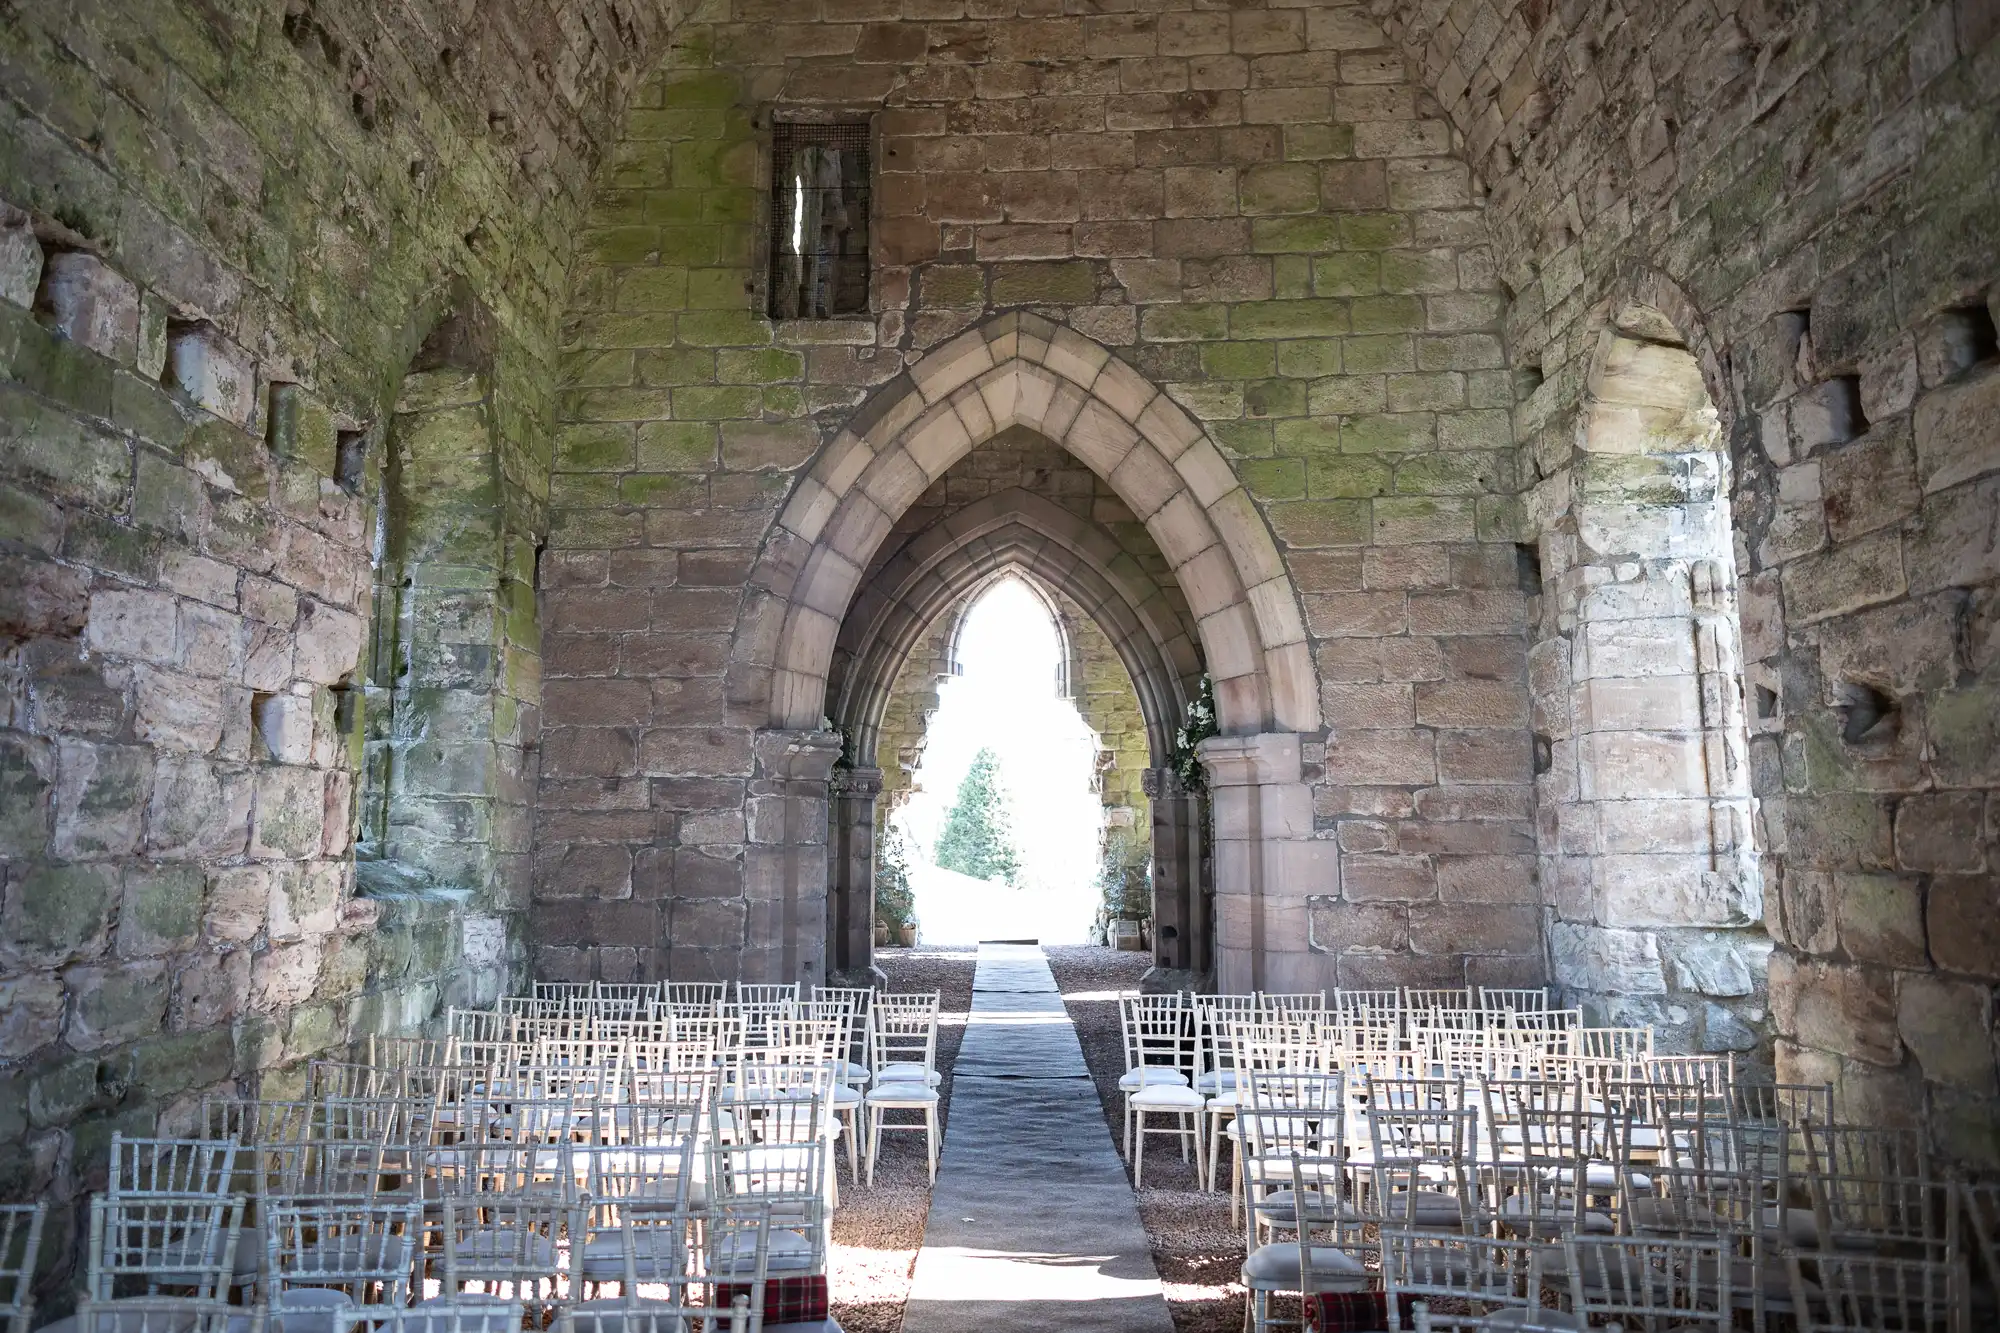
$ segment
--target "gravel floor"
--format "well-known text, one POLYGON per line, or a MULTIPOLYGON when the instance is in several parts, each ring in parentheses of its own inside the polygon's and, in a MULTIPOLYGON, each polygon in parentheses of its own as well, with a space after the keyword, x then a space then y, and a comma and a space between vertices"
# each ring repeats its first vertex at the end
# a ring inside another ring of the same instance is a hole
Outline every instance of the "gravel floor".
MULTIPOLYGON (((1236 1333, 1242 1327, 1244 1290, 1238 1279, 1245 1252, 1242 1231, 1230 1223, 1228 1195, 1202 1193, 1192 1162, 1183 1163, 1173 1138, 1147 1135, 1142 1189, 1138 1193, 1138 1205, 1178 1333, 1236 1333)), ((1148 955, 1094 947, 1047 947, 1052 969, 1078 1033, 1115 1144, 1122 1144, 1122 1099, 1115 1085, 1125 1066, 1116 998, 1118 991, 1136 989, 1150 962, 1148 955)))
MULTIPOLYGON (((873 1188, 852 1183, 846 1175, 846 1144, 840 1145, 842 1205, 835 1213, 830 1268, 832 1314, 848 1333, 898 1333, 927 1214, 929 1194, 921 1134, 886 1134, 873 1188)), ((965 949, 921 949, 877 949, 876 961, 889 978, 888 990, 899 992, 941 991, 942 997, 938 1061, 947 1113, 952 1073, 970 1007, 976 952, 965 949)))

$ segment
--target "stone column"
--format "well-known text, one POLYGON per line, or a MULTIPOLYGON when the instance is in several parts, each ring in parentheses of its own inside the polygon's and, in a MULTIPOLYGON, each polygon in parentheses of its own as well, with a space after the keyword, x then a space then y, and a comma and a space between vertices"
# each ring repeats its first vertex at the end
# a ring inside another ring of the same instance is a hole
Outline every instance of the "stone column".
POLYGON ((740 978, 751 982, 797 983, 804 987, 824 983, 826 968, 827 849, 829 777, 843 747, 837 732, 760 730, 754 740, 754 766, 746 803, 747 844, 745 854, 746 929, 740 978))
POLYGON ((828 965, 831 972, 855 979, 875 976, 872 954, 874 942, 875 807, 884 782, 880 768, 838 768, 831 775, 828 843, 831 889, 827 912, 828 965))
POLYGON ((1199 868, 1198 798, 1187 792, 1175 770, 1165 767, 1144 769, 1141 780, 1151 808, 1152 860, 1152 912, 1155 964, 1160 969, 1194 973, 1205 971, 1205 915, 1201 898, 1199 868))
POLYGON ((1302 776, 1301 737, 1291 732, 1214 737, 1199 746, 1212 793, 1216 904, 1215 949, 1218 992, 1319 990, 1335 983, 1330 960, 1309 950, 1308 899, 1339 894, 1339 870, 1335 844, 1315 840, 1311 793, 1302 776))

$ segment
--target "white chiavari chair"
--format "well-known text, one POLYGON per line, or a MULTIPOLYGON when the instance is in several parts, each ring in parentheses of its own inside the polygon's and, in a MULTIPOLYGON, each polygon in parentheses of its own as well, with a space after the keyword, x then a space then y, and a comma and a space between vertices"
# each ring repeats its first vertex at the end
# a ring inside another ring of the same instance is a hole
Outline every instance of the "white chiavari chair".
POLYGON ((28 1333, 35 1309, 33 1286, 47 1211, 46 1202, 38 1201, 31 1203, 0 1204, 0 1322, 6 1333, 28 1333))
POLYGON ((1903 1258, 1861 1253, 1793 1252, 1786 1257, 1793 1283, 1798 1333, 1965 1333, 1969 1326, 1966 1268, 1962 1258, 1903 1258))
POLYGON ((1587 1327, 1606 1321, 1634 1333, 1695 1333, 1703 1327, 1726 1331, 1733 1327, 1732 1264, 1723 1262, 1730 1253, 1722 1241, 1713 1239, 1572 1235, 1565 1238, 1564 1247, 1575 1311, 1587 1327))
POLYGON ((1192 1154, 1199 1180, 1203 1148, 1201 1137, 1205 1098, 1192 1087, 1187 1062, 1193 1019, 1192 1007, 1184 994, 1126 994, 1119 1001, 1127 1069, 1118 1082, 1124 1099, 1126 1159, 1137 1189, 1143 1177, 1145 1136, 1166 1134, 1178 1138, 1184 1162, 1192 1154), (1168 1126, 1148 1128, 1147 1117, 1156 1113, 1170 1117, 1168 1126))
POLYGON ((1203 1096, 1203 1117, 1207 1127, 1204 1188, 1213 1193, 1224 1128, 1235 1114, 1238 1100, 1238 1073, 1230 1024, 1254 1020, 1258 1008, 1256 995, 1195 995, 1190 998, 1194 1008, 1195 1040, 1194 1090, 1203 1096))
POLYGON ((263 1221, 267 1277, 265 1295, 274 1321, 293 1333, 315 1326, 337 1333, 352 1321, 409 1303, 422 1233, 420 1206, 415 1200, 390 1202, 364 1198, 273 1199, 267 1204, 263 1221))
POLYGON ((871 1029, 873 1081, 862 1102, 867 1134, 867 1179, 872 1187, 883 1132, 923 1132, 928 1176, 934 1184, 940 1145, 939 1113, 941 1077, 936 1068, 940 995, 936 992, 918 995, 883 995, 876 1000, 871 1029), (892 1122, 890 1116, 899 1112, 914 1113, 921 1118, 918 1124, 892 1122))
POLYGON ((1385 1310, 1390 1331, 1411 1327, 1460 1333, 1506 1327, 1506 1321, 1492 1317, 1498 1312, 1539 1313, 1544 1249, 1526 1242, 1393 1227, 1384 1227, 1380 1234, 1385 1310))

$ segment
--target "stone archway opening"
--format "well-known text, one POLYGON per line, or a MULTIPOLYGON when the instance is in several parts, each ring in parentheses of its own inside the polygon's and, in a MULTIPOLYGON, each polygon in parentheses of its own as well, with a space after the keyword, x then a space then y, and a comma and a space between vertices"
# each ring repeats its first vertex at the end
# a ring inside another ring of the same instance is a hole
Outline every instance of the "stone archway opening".
MULTIPOLYGON (((1145 726, 1131 682, 1104 632, 1087 613, 1016 566, 984 580, 935 621, 895 679, 877 745, 885 792, 876 816, 885 851, 901 850, 919 939, 933 945, 1021 939, 1056 945, 1106 941, 1109 921, 1150 918, 1146 870, 1151 836, 1141 775, 1150 762, 1145 726)), ((894 870, 887 855, 878 874, 894 870)))

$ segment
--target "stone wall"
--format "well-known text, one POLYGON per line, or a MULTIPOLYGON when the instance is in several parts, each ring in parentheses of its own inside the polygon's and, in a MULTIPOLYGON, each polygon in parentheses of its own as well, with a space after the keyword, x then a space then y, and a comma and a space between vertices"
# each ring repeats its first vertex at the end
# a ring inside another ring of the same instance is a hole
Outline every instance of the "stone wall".
MULTIPOLYGON (((1917 1, 1659 6, 1490 0, 1421 9, 1375 0, 1496 190, 1489 216, 1501 274, 1513 298, 1507 324, 1512 361, 1541 382, 1516 415, 1532 509, 1557 513, 1598 343, 1627 305, 1651 306, 1694 351, 1730 449, 1758 848, 1762 848, 1765 920, 1778 946, 1769 971, 1779 1076, 1836 1082, 1843 1114, 1924 1121, 1947 1154, 1991 1166, 2000 1161, 1992 1019, 1996 965, 1992 825, 1994 684, 1988 613, 1995 585, 1996 438, 1990 415, 1995 267, 1989 224, 1999 197, 1995 12, 1989 4, 1917 1)), ((1570 863, 1566 895, 1602 891, 1587 857, 1570 863)), ((1544 880, 1564 852, 1544 828, 1544 880)))
MULTIPOLYGON (((1321 981, 1540 979, 1514 476, 1498 281, 1486 247, 1481 198, 1439 109, 1376 25, 1348 6, 936 19, 852 23, 811 5, 740 3, 728 22, 688 24, 640 95, 605 177, 574 291, 545 583, 550 677, 542 818, 597 820, 591 838, 540 834, 538 893, 552 918, 582 899, 679 901, 741 892, 740 846, 724 836, 755 728, 769 715, 770 673, 755 660, 762 592, 742 585, 795 479, 878 385, 996 310, 1031 306, 1111 349, 1199 417, 1280 546, 1315 647, 1332 748, 1309 736, 1305 756, 1324 856, 1310 873, 1321 981), (865 321, 774 324, 756 314, 767 107, 877 108, 876 316, 865 321), (646 848, 678 820, 672 858, 646 848)), ((769 966, 760 942, 719 937, 699 944, 724 973, 769 966)), ((674 934, 672 908, 652 909, 648 933, 674 934)))
MULTIPOLYGON (((592 187, 596 139, 672 19, 669 7, 522 2, 374 5, 321 0, 224 6, 87 0, 8 10, 0 91, 0 776, 0 1197, 50 1199, 43 1308, 61 1310, 80 1226, 77 1189, 100 1177, 109 1134, 177 1123, 201 1090, 292 1087, 305 1058, 337 1050, 362 1031, 407 1029, 508 985, 522 954, 502 866, 481 849, 451 895, 357 898, 351 869, 364 719, 362 676, 385 438, 411 358, 449 304, 452 277, 492 314, 482 456, 494 551, 477 578, 516 609, 513 642, 523 647, 547 475, 557 310, 576 222, 592 187)), ((492 652, 460 670, 507 677, 511 699, 533 705, 532 656, 492 652)), ((509 854, 525 855, 525 790, 515 778, 509 854)), ((502 632, 481 624, 456 637, 497 643, 502 632)), ((468 725, 500 733, 497 709, 468 725)))

